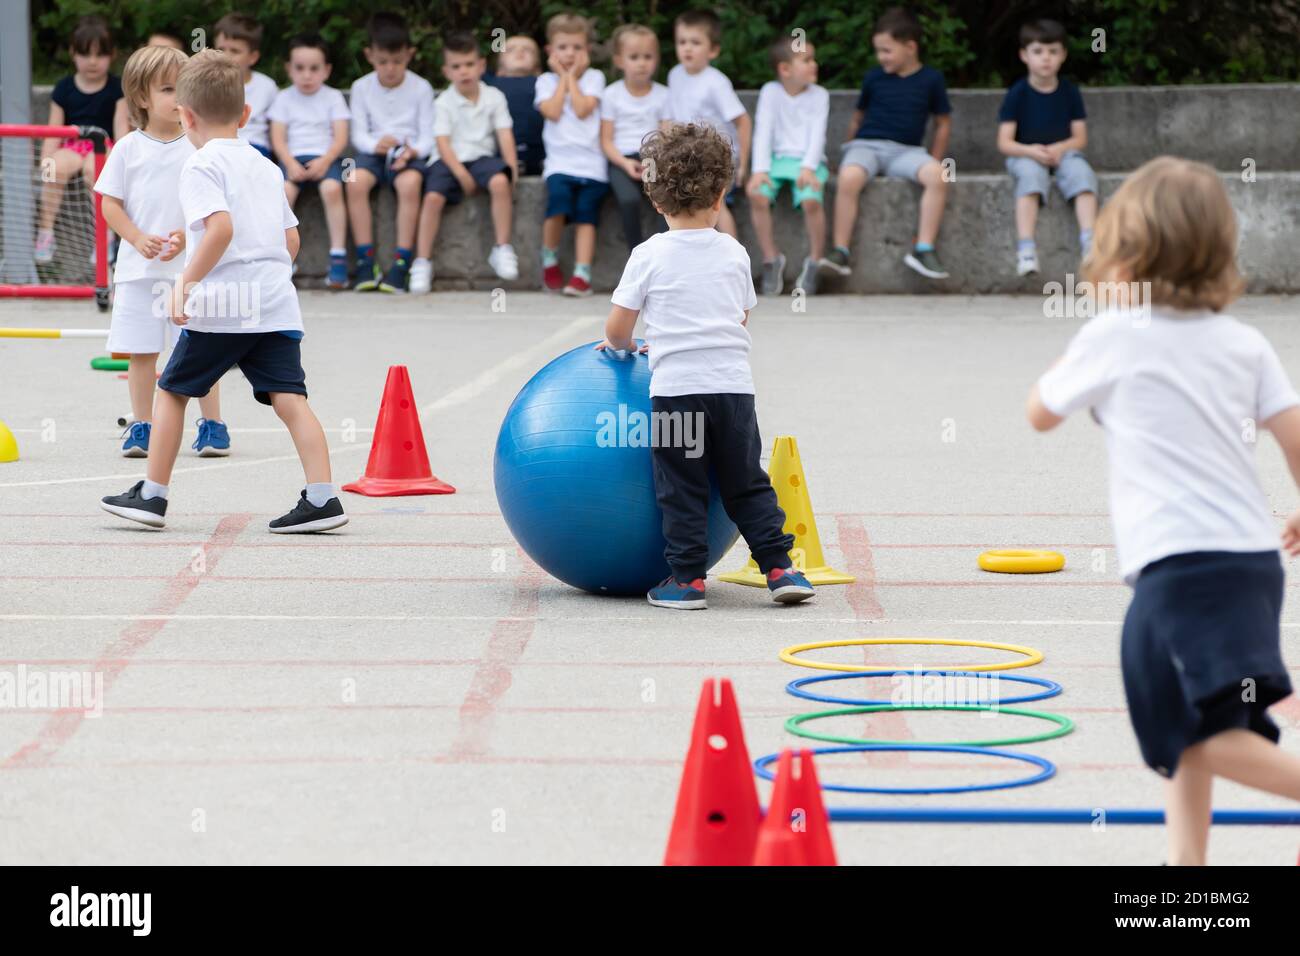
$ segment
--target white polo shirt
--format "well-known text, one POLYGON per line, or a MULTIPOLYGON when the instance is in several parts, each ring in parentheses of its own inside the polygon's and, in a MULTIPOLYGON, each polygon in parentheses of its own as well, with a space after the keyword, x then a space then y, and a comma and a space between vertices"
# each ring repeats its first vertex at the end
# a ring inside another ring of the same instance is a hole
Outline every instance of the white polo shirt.
MULTIPOLYGON (((600 146, 600 104, 585 119, 580 119, 573 110, 570 96, 566 97, 560 119, 556 121, 545 119, 543 129, 543 142, 545 149, 544 177, 561 174, 604 182, 608 182, 608 162, 600 146)), ((533 98, 535 107, 554 96, 559 85, 559 78, 554 72, 547 72, 538 77, 533 98)), ((589 68, 579 80, 579 89, 585 95, 600 98, 605 88, 604 74, 594 68, 589 68)))
POLYGON ((388 134, 404 145, 414 148, 420 158, 427 158, 433 150, 435 109, 433 88, 429 82, 408 69, 397 87, 384 87, 374 71, 356 80, 351 89, 349 103, 351 114, 351 141, 357 154, 372 154, 379 139, 388 134))
POLYGON ((254 71, 245 86, 245 102, 251 107, 248 121, 239 131, 240 137, 258 146, 270 149, 268 112, 279 91, 274 81, 264 74, 254 71))
POLYGON ((306 95, 291 85, 278 93, 268 113, 268 120, 285 124, 289 151, 294 156, 320 156, 329 149, 333 141, 333 123, 338 120, 347 120, 350 114, 346 101, 339 90, 324 85, 312 94, 306 95))
POLYGON ((438 95, 433 125, 433 138, 444 136, 450 137, 452 150, 463 165, 481 158, 494 155, 498 152, 497 129, 513 129, 513 122, 505 96, 499 89, 479 82, 477 101, 472 101, 460 93, 453 84, 438 95))
POLYGON ((624 80, 619 80, 606 88, 601 101, 601 120, 613 122, 613 142, 616 149, 624 156, 639 153, 642 141, 647 134, 659 128, 661 121, 671 119, 668 88, 662 84, 655 82, 648 93, 638 96, 629 91, 624 80))
MULTIPOLYGON (((171 232, 186 227, 178 190, 182 167, 196 151, 184 134, 170 141, 157 140, 137 128, 118 141, 108 155, 94 188, 101 195, 114 197, 122 202, 125 213, 134 225, 146 234, 167 237, 171 232)), ((146 260, 129 242, 121 242, 113 280, 119 283, 149 278, 173 278, 182 271, 185 259, 179 255, 164 263, 159 256, 146 260)))

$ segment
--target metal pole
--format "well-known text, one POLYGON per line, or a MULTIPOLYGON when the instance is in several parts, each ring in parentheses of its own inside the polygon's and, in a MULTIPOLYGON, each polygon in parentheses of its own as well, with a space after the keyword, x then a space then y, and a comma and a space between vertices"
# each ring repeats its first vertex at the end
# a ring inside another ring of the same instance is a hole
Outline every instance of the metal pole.
MULTIPOLYGON (((0 283, 31 285, 39 282, 34 257, 34 231, 32 217, 35 208, 34 199, 32 140, 5 137, 0 139, 0 164, 3 170, 0 190, 3 224, 0 242, 0 283)), ((30 0, 5 0, 0 6, 0 124, 27 124, 31 122, 30 0)))

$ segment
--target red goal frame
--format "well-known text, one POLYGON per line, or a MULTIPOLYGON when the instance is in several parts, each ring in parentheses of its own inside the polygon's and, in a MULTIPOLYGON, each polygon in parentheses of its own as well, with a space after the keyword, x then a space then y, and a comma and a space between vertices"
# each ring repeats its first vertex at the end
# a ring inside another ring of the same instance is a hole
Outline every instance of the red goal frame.
MULTIPOLYGON (((94 216, 95 273, 93 286, 85 285, 0 284, 0 298, 94 298, 100 311, 107 310, 109 302, 107 225, 103 217, 101 195, 93 191, 93 183, 86 185, 93 196, 94 216)), ((79 138, 92 140, 94 155, 94 172, 97 179, 104 165, 109 141, 108 133, 99 127, 91 126, 19 124, 0 124, 0 138, 51 139, 79 138)))

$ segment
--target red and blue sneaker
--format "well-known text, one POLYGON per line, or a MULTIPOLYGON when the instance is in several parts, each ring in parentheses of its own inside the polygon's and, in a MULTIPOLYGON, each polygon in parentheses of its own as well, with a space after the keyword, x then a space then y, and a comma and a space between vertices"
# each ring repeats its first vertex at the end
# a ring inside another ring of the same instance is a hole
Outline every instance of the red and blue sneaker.
POLYGON ((767 585, 774 601, 783 604, 797 603, 811 598, 816 592, 803 573, 793 568, 773 568, 767 576, 767 585))
POLYGON ((707 608, 704 579, 698 578, 689 582, 679 582, 670 576, 647 592, 647 600, 652 605, 665 608, 691 610, 707 608))

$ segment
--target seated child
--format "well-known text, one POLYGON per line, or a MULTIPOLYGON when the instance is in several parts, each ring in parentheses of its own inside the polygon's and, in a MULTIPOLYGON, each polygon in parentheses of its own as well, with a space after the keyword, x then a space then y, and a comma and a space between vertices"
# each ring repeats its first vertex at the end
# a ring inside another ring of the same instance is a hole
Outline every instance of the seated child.
MULTIPOLYGON (((487 262, 498 277, 509 282, 518 278, 518 259, 511 243, 513 204, 513 186, 518 174, 511 118, 504 93, 480 81, 486 64, 473 34, 460 32, 449 35, 443 43, 443 74, 451 85, 438 96, 433 127, 439 159, 430 165, 425 181, 425 194, 421 211, 417 265, 422 278, 418 291, 427 292, 432 276, 432 251, 445 206, 484 190, 489 194, 495 241, 487 262)), ((417 291, 414 274, 412 291, 417 291)))
POLYGON ((147 477, 122 494, 101 499, 107 512, 155 528, 164 527, 170 481, 189 398, 206 395, 226 371, 238 364, 258 401, 271 406, 286 425, 305 470, 306 484, 294 509, 269 524, 271 533, 306 533, 334 529, 348 522, 331 480, 329 452, 324 432, 309 405, 300 351, 303 326, 290 266, 299 245, 297 221, 288 205, 281 172, 237 135, 249 112, 243 100, 243 69, 217 50, 205 50, 190 60, 180 74, 176 93, 188 139, 197 151, 184 162, 178 187, 187 233, 185 269, 168 299, 171 321, 185 327, 158 384, 153 437, 147 461, 147 477))
MULTIPOLYGON (((1275 746, 1281 732, 1266 709, 1293 693, 1278 626, 1285 592, 1278 530, 1255 464, 1256 432, 1271 431, 1300 485, 1300 402, 1280 359, 1263 335, 1223 311, 1245 288, 1236 265, 1237 222, 1219 175, 1207 165, 1164 156, 1145 164, 1128 178, 1101 211, 1083 278, 1098 289, 1119 290, 1120 307, 1103 311, 1077 331, 1061 359, 1042 376, 1028 397, 1028 420, 1040 432, 1056 427, 1071 413, 1088 409, 1106 433, 1113 525, 1120 573, 1134 591, 1122 628, 1120 656, 1130 719, 1145 763, 1166 780, 1166 830, 1170 865, 1205 864, 1216 776, 1300 802, 1300 757, 1275 746)), ((1300 554, 1299 510, 1286 519, 1280 541, 1290 556, 1300 554)))
MULTIPOLYGON (((81 17, 71 36, 70 51, 75 73, 59 80, 52 90, 48 125, 98 126, 116 141, 129 133, 127 105, 119 78, 109 73, 115 50, 112 36, 106 20, 96 14, 81 17)), ((94 179, 93 141, 89 139, 68 138, 62 140, 55 138, 42 140, 40 159, 42 169, 52 169, 54 176, 46 181, 41 191, 34 259, 37 264, 48 264, 54 260, 56 248, 54 229, 66 184, 79 174, 87 184, 94 179)))
POLYGON ((534 101, 545 121, 543 134, 546 150, 544 170, 547 200, 542 240, 543 281, 545 290, 575 296, 591 295, 591 272, 596 245, 596 228, 602 202, 608 190, 608 163, 600 147, 600 98, 606 84, 602 72, 590 66, 591 26, 585 18, 570 14, 557 14, 547 22, 547 47, 549 71, 537 79, 534 101), (558 262, 559 247, 566 223, 575 223, 574 240, 575 258, 574 273, 565 285, 558 262))
POLYGON ((755 413, 754 387, 748 356, 751 345, 746 318, 756 303, 749 256, 739 242, 715 228, 735 176, 731 143, 710 124, 677 124, 647 136, 640 153, 657 174, 644 184, 649 197, 668 222, 669 230, 652 236, 632 251, 612 302, 601 350, 636 350, 632 334, 638 317, 643 317, 651 378, 652 414, 659 423, 691 417, 702 442, 692 446, 671 439, 672 427, 655 427, 654 435, 670 435, 670 441, 657 440, 652 449, 653 473, 671 575, 647 593, 650 604, 671 609, 706 609, 705 581, 708 555, 707 513, 712 471, 728 515, 734 520, 778 603, 808 600, 815 592, 803 574, 792 568, 789 552, 795 538, 783 530, 785 517, 760 459, 762 444, 755 413))
POLYGON ((1025 24, 1020 30, 1020 58, 1029 71, 1009 88, 999 111, 998 148, 1007 157, 1006 168, 1015 180, 1017 243, 1017 275, 1024 276, 1038 271, 1035 237, 1036 220, 1040 205, 1045 202, 1053 182, 1065 200, 1074 205, 1082 257, 1087 257, 1097 210, 1097 178, 1082 152, 1087 143, 1086 114, 1078 87, 1058 74, 1066 56, 1064 28, 1056 21, 1040 20, 1025 24))
POLYGON ((231 13, 219 19, 214 28, 215 48, 229 56, 243 71, 246 103, 250 108, 250 119, 239 131, 239 135, 267 158, 274 160, 274 153, 270 145, 268 112, 279 91, 274 81, 268 75, 252 70, 260 58, 260 47, 263 31, 261 24, 253 18, 239 13, 231 13))
POLYGON ((319 34, 299 34, 289 40, 287 69, 291 85, 278 93, 268 113, 272 146, 284 169, 286 198, 292 208, 301 189, 313 185, 318 187, 327 222, 330 262, 326 285, 333 289, 345 289, 348 284, 348 270, 345 245, 347 220, 343 191, 343 173, 341 157, 348 144, 349 109, 341 92, 324 84, 332 70, 328 46, 319 34))
POLYGON ((369 43, 362 51, 374 70, 353 83, 350 100, 352 141, 356 155, 355 174, 346 187, 349 216, 356 248, 354 287, 357 291, 407 292, 408 271, 414 291, 428 291, 427 276, 421 284, 420 263, 411 264, 424 179, 433 145, 434 93, 430 83, 407 68, 415 52, 405 19, 395 13, 374 13, 368 24, 369 43), (370 193, 380 182, 396 193, 396 241, 394 261, 385 275, 375 261, 370 193))
MULTIPOLYGON (((138 49, 126 62, 122 81, 133 130, 117 142, 105 163, 94 189, 101 194, 104 220, 125 242, 119 253, 114 274, 113 313, 107 345, 109 352, 129 354, 128 388, 133 419, 121 452, 125 458, 144 458, 149 449, 158 355, 176 341, 175 329, 157 303, 166 302, 172 286, 182 271, 185 242, 184 217, 177 188, 183 164, 195 151, 182 129, 176 101, 176 79, 188 57, 171 46, 155 45, 138 49)), ((229 433, 220 413, 218 384, 198 400, 204 416, 198 420, 198 437, 193 446, 202 457, 225 457, 230 451, 229 433)))
POLYGON ((507 38, 499 56, 495 74, 485 74, 483 81, 489 85, 498 88, 505 94, 513 122, 513 130, 521 175, 542 176, 545 151, 543 140, 543 120, 534 103, 535 86, 540 70, 540 50, 535 40, 528 36, 519 35, 507 38))
MULTIPOLYGON (((668 89, 653 80, 659 66, 659 41, 653 30, 638 24, 625 24, 616 29, 612 38, 614 66, 623 73, 623 79, 605 88, 601 102, 601 146, 608 160, 610 185, 618 203, 625 239, 630 250, 642 242, 641 213, 646 200, 642 182, 643 169, 639 158, 640 144, 647 134, 667 124, 669 120, 668 89)), ((656 214, 656 233, 668 228, 662 217, 656 214)))
POLYGON ((803 262, 795 287, 810 295, 817 292, 817 264, 824 254, 826 225, 823 201, 824 185, 828 177, 824 150, 829 107, 829 93, 816 83, 817 65, 812 44, 782 35, 770 47, 769 56, 778 80, 768 82, 761 88, 756 110, 752 174, 748 187, 752 222, 763 253, 762 293, 773 296, 782 294, 786 259, 775 244, 771 207, 784 186, 790 186, 794 208, 802 208, 810 252, 803 262))
POLYGON ((704 122, 714 126, 732 143, 736 180, 728 192, 718 227, 734 238, 737 234, 735 221, 730 209, 744 181, 745 172, 748 167, 753 131, 752 121, 736 94, 729 78, 710 64, 721 54, 721 23, 717 14, 709 10, 693 10, 679 15, 674 22, 675 51, 678 62, 668 74, 671 118, 677 122, 704 122))
POLYGON ((946 203, 947 186, 941 165, 951 132, 951 111, 942 74, 935 68, 923 65, 919 59, 920 23, 902 8, 892 8, 882 15, 874 27, 872 42, 879 65, 867 72, 850 126, 851 141, 844 144, 838 173, 833 230, 833 248, 818 264, 844 277, 850 274, 850 250, 861 193, 871 175, 907 178, 923 186, 915 244, 903 259, 905 265, 929 279, 948 278, 934 248, 946 203), (922 145, 930 115, 934 117, 934 139, 928 153, 922 145))

